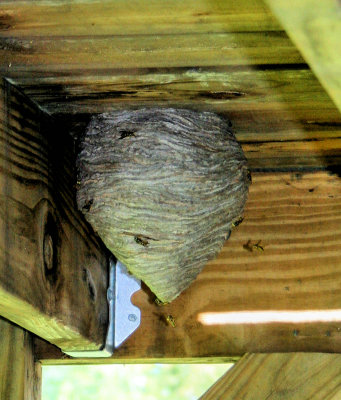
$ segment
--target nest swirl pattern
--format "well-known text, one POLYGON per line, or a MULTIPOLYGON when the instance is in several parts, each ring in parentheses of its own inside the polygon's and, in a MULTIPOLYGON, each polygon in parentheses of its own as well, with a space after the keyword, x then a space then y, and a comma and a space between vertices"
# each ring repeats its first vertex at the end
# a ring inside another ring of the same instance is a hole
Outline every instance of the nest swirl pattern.
POLYGON ((230 232, 232 223, 242 215, 247 196, 250 176, 242 149, 229 128, 228 122, 213 113, 179 109, 152 109, 135 110, 110 112, 93 117, 82 139, 77 162, 78 172, 77 204, 79 208, 107 246, 119 260, 125 264, 130 272, 145 282, 161 301, 170 302, 188 287, 209 260, 217 256, 230 232))

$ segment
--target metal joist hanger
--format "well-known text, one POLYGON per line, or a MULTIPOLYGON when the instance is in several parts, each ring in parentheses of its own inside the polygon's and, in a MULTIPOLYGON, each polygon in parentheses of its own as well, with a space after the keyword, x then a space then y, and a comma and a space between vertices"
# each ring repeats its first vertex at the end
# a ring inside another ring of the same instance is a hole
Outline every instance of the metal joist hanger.
POLYGON ((64 352, 69 356, 81 358, 102 358, 112 356, 114 349, 118 347, 137 329, 140 324, 141 318, 141 312, 139 308, 132 304, 131 299, 132 295, 141 288, 141 281, 136 278, 129 273, 126 268, 121 262, 110 259, 109 286, 107 292, 107 297, 109 309, 109 321, 105 344, 101 350, 87 351, 78 351, 64 352))

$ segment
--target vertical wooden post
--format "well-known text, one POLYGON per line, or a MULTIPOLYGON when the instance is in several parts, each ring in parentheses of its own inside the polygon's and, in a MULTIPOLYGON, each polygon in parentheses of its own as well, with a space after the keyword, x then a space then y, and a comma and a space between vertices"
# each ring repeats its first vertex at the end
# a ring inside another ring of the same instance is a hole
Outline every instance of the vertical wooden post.
POLYGON ((1 343, 0 350, 0 399, 7 400, 41 400, 41 364, 35 360, 34 356, 32 335, 28 332, 17 326, 5 320, 0 318, 0 339, 1 343))

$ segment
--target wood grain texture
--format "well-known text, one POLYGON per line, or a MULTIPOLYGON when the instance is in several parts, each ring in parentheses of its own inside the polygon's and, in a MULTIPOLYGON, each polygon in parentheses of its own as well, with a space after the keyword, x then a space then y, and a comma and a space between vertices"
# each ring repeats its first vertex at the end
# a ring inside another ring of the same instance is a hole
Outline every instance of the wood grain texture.
POLYGON ((34 359, 34 348, 32 335, 21 328, 12 324, 4 319, 0 318, 0 336, 1 340, 0 353, 0 398, 6 400, 41 400, 41 364, 34 359))
POLYGON ((280 32, 200 33, 191 35, 183 34, 173 35, 109 36, 56 37, 28 37, 22 38, 0 37, 0 55, 1 65, 0 72, 6 76, 10 76, 11 71, 25 70, 32 71, 52 71, 56 73, 77 69, 136 68, 171 67, 200 67, 211 66, 213 59, 215 65, 221 66, 228 65, 246 65, 296 63, 302 63, 303 59, 284 32, 280 32))
MULTIPOLYGON (((208 68, 180 68, 124 70, 118 70, 110 72, 100 71, 89 71, 88 76, 70 75, 62 75, 58 77, 30 76, 21 75, 16 78, 24 92, 51 113, 62 112, 99 112, 104 111, 106 107, 131 107, 145 105, 157 105, 178 104, 202 108, 206 106, 221 112, 268 111, 279 111, 285 109, 294 113, 297 109, 308 113, 312 110, 333 110, 335 107, 311 71, 303 64, 291 68, 287 65, 282 68, 266 67, 257 69, 249 66, 241 68, 214 67, 208 68)), ((339 115, 335 109, 335 116, 339 115)))
POLYGON ((337 355, 317 353, 306 354, 300 353, 290 354, 247 354, 213 385, 200 399, 205 400, 236 400, 240 399, 247 400, 257 400, 261 399, 272 400, 336 400, 341 398, 341 355, 337 355))
POLYGON ((333 0, 317 1, 319 0, 303 0, 298 3, 294 0, 266 0, 272 11, 278 18, 287 32, 315 73, 340 110, 341 110, 341 78, 340 74, 341 66, 341 54, 339 50, 339 43, 341 35, 341 5, 339 1, 333 0))
POLYGON ((323 168, 340 164, 341 132, 341 115, 310 70, 302 65, 295 67, 255 69, 248 67, 241 69, 210 68, 202 69, 177 69, 125 71, 116 70, 113 74, 91 75, 87 77, 63 75, 57 78, 35 77, 20 77, 20 84, 25 93, 50 112, 58 114, 63 121, 70 121, 69 128, 73 130, 71 119, 78 128, 82 124, 84 130, 89 119, 85 113, 98 113, 120 109, 144 107, 185 107, 189 109, 207 111, 215 111, 232 121, 232 127, 248 158, 252 169, 273 168, 281 169, 314 168, 323 168))
MULTIPOLYGON (((216 362, 251 352, 341 352, 341 296, 340 292, 341 276, 341 179, 336 175, 319 172, 303 174, 298 173, 254 174, 243 223, 235 229, 217 259, 209 263, 191 286, 168 306, 158 307, 154 302, 154 298, 145 288, 134 295, 133 302, 142 309, 141 327, 115 353, 113 358, 104 363, 133 361, 146 362, 194 361, 216 362), (219 313, 213 325, 203 322, 211 313, 219 313), (175 329, 165 321, 169 314, 177 321, 175 329), (259 242, 264 251, 253 246, 259 242)), ((64 360, 50 350, 40 346, 39 357, 47 363, 82 363, 86 360, 64 360)))
POLYGON ((180 0, 173 0, 170 4, 159 0, 150 0, 147 7, 144 0, 133 0, 128 3, 123 0, 90 1, 86 0, 78 1, 70 0, 67 4, 56 1, 42 2, 23 1, 2 1, 0 14, 1 32, 10 36, 23 37, 29 34, 34 36, 41 35, 45 36, 86 35, 126 35, 196 33, 204 33, 234 31, 253 31, 266 30, 271 31, 280 30, 279 24, 261 0, 245 0, 237 4, 232 0, 217 0, 213 1, 199 0, 188 0, 184 2, 180 0))
POLYGON ((177 0, 168 5, 159 0, 150 1, 147 8, 143 0, 136 0, 128 4, 123 1, 82 1, 69 1, 67 5, 59 2, 31 2, 27 1, 3 2, 0 14, 0 41, 1 71, 8 77, 14 70, 51 71, 58 75, 61 70, 72 70, 80 68, 86 73, 87 68, 103 69, 107 68, 191 66, 238 64, 252 64, 302 62, 302 58, 292 45, 284 32, 278 30, 278 24, 261 0, 254 1, 248 0, 237 6, 232 0, 198 1, 191 0, 185 3, 177 0))
POLYGON ((146 8, 144 0, 137 0, 127 3, 123 0, 89 1, 70 1, 66 4, 58 2, 33 2, 21 0, 3 2, 0 14, 0 75, 10 78, 45 109, 52 113, 67 114, 99 113, 117 109, 146 106, 179 107, 222 113, 231 120, 240 141, 245 140, 245 149, 252 169, 326 169, 340 164, 340 115, 332 102, 306 65, 301 55, 275 20, 269 9, 262 0, 246 0, 242 2, 216 0, 212 1, 174 1, 170 5, 160 0, 151 0, 146 8), (294 146, 298 152, 293 156, 294 146))
POLYGON ((103 246, 83 220, 82 215, 76 212, 73 184, 75 184, 73 142, 65 132, 59 131, 56 123, 8 82, 3 81, 0 90, 0 285, 0 314, 6 318, 31 331, 66 350, 79 349, 97 349, 101 347, 106 332, 107 316, 106 292, 107 284, 107 256, 103 246))

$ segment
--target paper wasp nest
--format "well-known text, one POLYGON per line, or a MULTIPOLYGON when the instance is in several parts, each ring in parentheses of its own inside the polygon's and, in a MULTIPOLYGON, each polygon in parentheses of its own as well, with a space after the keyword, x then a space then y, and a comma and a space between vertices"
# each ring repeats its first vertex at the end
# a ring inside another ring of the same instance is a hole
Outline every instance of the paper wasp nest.
POLYGON ((125 264, 131 273, 145 282, 161 301, 170 302, 189 286, 208 261, 218 254, 230 232, 231 224, 241 216, 247 196, 250 176, 242 149, 231 132, 226 121, 212 113, 178 109, 143 109, 135 111, 115 111, 93 117, 84 135, 78 157, 78 186, 77 201, 80 209, 108 247, 119 260, 125 264))

